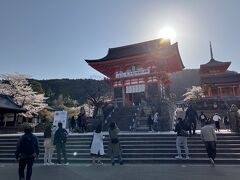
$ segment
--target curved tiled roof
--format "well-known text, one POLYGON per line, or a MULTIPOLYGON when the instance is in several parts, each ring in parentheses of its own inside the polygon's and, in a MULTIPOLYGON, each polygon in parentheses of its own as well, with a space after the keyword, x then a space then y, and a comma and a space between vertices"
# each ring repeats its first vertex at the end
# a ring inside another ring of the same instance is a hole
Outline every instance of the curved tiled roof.
POLYGON ((167 46, 171 46, 169 40, 160 39, 156 39, 154 40, 148 41, 135 44, 128 45, 114 48, 110 48, 108 51, 108 54, 104 57, 99 59, 91 60, 84 60, 87 62, 92 62, 105 61, 123 58, 126 57, 134 56, 151 52, 153 52, 160 49, 158 48, 161 48, 167 46))
POLYGON ((0 94, 0 111, 5 112, 14 112, 18 113, 22 112, 26 112, 26 109, 25 109, 18 105, 8 96, 0 94))
POLYGON ((204 84, 215 84, 232 83, 240 83, 240 74, 236 73, 225 73, 221 75, 215 75, 205 76, 201 77, 201 82, 204 84))
POLYGON ((203 64, 200 66, 208 67, 223 66, 227 65, 229 67, 231 63, 232 62, 224 62, 218 61, 214 59, 210 59, 210 61, 208 63, 204 64, 203 64))

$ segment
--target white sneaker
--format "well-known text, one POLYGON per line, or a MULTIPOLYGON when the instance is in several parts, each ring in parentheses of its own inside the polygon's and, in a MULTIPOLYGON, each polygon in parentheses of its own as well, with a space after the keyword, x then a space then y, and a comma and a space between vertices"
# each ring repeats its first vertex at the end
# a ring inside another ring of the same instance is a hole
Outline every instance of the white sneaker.
POLYGON ((186 160, 189 160, 190 159, 189 156, 186 156, 186 160))
POLYGON ((50 162, 49 165, 54 165, 54 163, 50 162))
POLYGON ((45 166, 50 165, 47 163, 42 164, 45 166))
POLYGON ((213 159, 211 158, 210 157, 210 161, 213 167, 214 165, 215 167, 215 163, 213 159))
POLYGON ((175 158, 180 160, 181 158, 182 160, 182 156, 175 156, 175 158))
POLYGON ((68 161, 67 163, 63 164, 65 165, 69 165, 68 161))

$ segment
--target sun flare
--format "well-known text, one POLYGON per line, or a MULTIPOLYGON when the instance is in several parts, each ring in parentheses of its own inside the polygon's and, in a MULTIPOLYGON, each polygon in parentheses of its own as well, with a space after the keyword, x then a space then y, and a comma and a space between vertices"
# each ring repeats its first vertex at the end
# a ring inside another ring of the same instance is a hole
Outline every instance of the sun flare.
POLYGON ((163 28, 159 33, 159 37, 165 39, 170 39, 172 42, 174 40, 176 36, 176 32, 175 31, 172 27, 167 26, 163 28))

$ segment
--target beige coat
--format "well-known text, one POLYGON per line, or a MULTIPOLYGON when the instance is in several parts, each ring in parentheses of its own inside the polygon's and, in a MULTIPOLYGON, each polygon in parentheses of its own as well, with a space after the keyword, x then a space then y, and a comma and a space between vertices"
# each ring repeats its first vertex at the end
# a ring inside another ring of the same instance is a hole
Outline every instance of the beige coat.
POLYGON ((216 134, 214 128, 210 125, 205 125, 205 126, 201 128, 201 137, 204 142, 216 141, 217 139, 216 134))

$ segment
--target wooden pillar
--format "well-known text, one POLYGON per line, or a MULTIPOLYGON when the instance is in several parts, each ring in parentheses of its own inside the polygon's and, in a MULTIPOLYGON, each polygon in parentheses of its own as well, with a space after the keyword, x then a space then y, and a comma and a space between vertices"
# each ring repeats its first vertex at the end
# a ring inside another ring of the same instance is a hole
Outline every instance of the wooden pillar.
POLYGON ((236 96, 235 90, 235 86, 232 86, 233 94, 233 96, 236 96))
POLYGON ((144 79, 145 89, 145 98, 148 99, 148 89, 147 82, 147 78, 144 79))
POLYGON ((126 101, 125 97, 126 99, 126 95, 125 92, 126 94, 125 89, 124 87, 125 87, 123 83, 122 84, 122 93, 123 105, 124 107, 126 105, 126 101))
POLYGON ((209 88, 208 86, 208 96, 211 96, 212 95, 211 90, 210 86, 209 88))
POLYGON ((219 92, 221 98, 222 96, 222 87, 219 87, 219 92))

